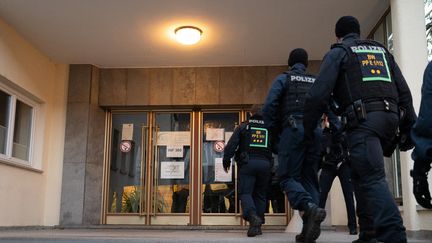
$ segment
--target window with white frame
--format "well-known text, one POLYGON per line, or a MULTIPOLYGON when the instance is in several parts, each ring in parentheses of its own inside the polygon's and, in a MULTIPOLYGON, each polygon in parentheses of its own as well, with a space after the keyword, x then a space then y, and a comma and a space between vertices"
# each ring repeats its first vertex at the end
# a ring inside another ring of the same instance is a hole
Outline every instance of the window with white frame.
POLYGON ((0 85, 0 159, 1 161, 27 165, 31 166, 33 162, 32 160, 35 114, 38 108, 38 103, 33 101, 27 97, 11 89, 7 89, 0 85))

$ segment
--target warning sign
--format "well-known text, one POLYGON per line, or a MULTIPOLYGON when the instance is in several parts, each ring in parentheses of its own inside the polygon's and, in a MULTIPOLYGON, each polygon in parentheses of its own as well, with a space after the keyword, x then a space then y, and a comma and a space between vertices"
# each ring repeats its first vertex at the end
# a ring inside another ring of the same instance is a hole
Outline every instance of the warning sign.
POLYGON ((218 141, 214 142, 214 151, 219 152, 223 152, 224 150, 225 145, 224 141, 218 141))
POLYGON ((132 144, 130 140, 123 140, 122 142, 121 140, 120 147, 120 151, 126 153, 130 152, 132 147, 132 144))

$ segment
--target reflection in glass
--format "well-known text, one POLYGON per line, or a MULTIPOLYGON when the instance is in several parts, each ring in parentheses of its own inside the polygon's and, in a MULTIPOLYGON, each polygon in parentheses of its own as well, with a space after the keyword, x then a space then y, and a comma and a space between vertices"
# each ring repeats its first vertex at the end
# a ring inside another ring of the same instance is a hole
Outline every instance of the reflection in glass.
POLYGON ((155 186, 155 190, 154 201, 155 199, 154 210, 158 213, 189 213, 189 182, 190 160, 190 145, 191 141, 190 122, 190 113, 156 113, 156 126, 158 129, 158 135, 155 160, 157 163, 157 176, 155 186))
MULTIPOLYGON (((237 200, 235 190, 235 176, 234 172, 228 180, 217 178, 218 172, 224 173, 222 170, 221 163, 223 155, 223 150, 221 151, 216 143, 226 143, 234 130, 239 121, 239 113, 204 113, 203 118, 203 134, 202 159, 202 178, 203 198, 202 207, 203 213, 238 213, 238 207, 236 207, 237 200)), ((234 162, 230 171, 231 172, 235 171, 234 162)))
POLYGON ((6 149, 7 133, 9 126, 9 112, 10 102, 11 96, 7 94, 0 90, 0 153, 4 154, 6 153, 6 149))
POLYGON ((140 211, 141 201, 140 202, 142 188, 141 181, 141 157, 142 129, 147 123, 147 113, 137 113, 133 114, 112 114, 112 131, 110 171, 108 202, 108 213, 137 213, 140 211), (120 144, 122 140, 130 140, 132 145, 130 151, 126 152, 122 152, 120 149, 120 144), (132 124, 131 126, 127 124, 132 124))
POLYGON ((30 145, 31 132, 33 109, 32 107, 24 103, 17 99, 16 106, 15 116, 14 131, 13 141, 12 156, 26 161, 30 160, 29 159, 30 145))

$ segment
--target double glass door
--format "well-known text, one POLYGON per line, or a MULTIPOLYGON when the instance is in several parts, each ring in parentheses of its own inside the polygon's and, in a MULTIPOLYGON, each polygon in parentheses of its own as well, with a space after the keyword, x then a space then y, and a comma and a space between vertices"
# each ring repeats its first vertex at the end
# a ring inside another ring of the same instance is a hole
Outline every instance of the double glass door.
MULTIPOLYGON (((180 225, 240 225, 245 224, 241 217, 241 211, 237 189, 237 168, 234 161, 228 174, 223 171, 222 160, 224 147, 238 124, 246 118, 246 111, 238 110, 217 111, 207 110, 199 111, 177 110, 175 111, 112 111, 107 114, 108 118, 104 192, 104 212, 103 223, 110 224, 180 225)), ((288 223, 290 214, 285 199, 277 184, 274 188, 279 196, 269 200, 268 213, 266 220, 267 224, 284 225, 288 223)))

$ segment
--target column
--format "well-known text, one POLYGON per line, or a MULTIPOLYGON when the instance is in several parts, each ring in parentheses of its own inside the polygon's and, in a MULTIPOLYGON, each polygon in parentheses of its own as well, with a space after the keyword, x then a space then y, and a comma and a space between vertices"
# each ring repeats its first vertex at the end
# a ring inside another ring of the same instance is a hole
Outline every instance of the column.
MULTIPOLYGON (((413 97, 413 103, 417 113, 420 105, 422 77, 424 70, 427 64, 427 48, 425 27, 424 8, 423 0, 391 0, 392 25, 394 42, 394 53, 396 61, 399 65, 411 90, 413 97)), ((401 169, 402 183, 404 224, 408 230, 419 230, 420 228, 418 215, 416 209, 416 202, 412 192, 412 181, 409 172, 413 165, 411 158, 411 151, 407 152, 401 152, 401 169)))

